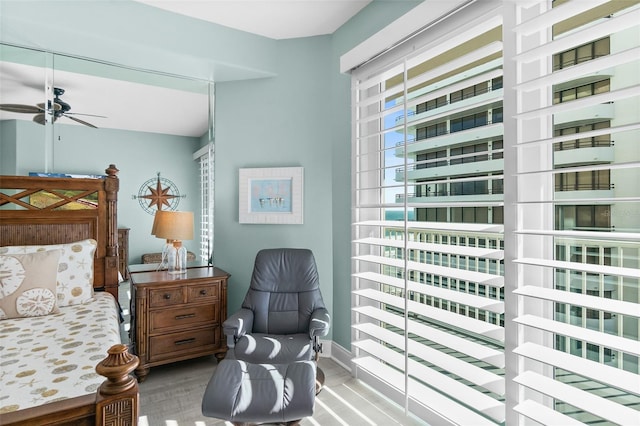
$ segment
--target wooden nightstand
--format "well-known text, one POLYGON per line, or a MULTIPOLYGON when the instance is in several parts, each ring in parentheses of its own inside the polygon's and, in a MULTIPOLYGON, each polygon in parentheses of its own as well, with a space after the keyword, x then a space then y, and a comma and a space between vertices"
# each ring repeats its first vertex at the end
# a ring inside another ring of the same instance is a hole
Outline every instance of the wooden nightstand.
POLYGON ((130 228, 118 228, 118 247, 119 265, 118 269, 124 280, 128 279, 128 270, 129 244, 129 234, 130 228))
POLYGON ((132 295, 131 310, 131 346, 133 351, 140 359, 140 363, 135 372, 140 382, 144 381, 151 367, 207 355, 215 354, 218 359, 223 359, 227 349, 226 342, 222 330, 222 323, 227 317, 227 283, 230 275, 221 269, 210 267, 190 267, 184 275, 171 275, 166 271, 149 271, 135 272, 135 267, 129 270, 132 295))

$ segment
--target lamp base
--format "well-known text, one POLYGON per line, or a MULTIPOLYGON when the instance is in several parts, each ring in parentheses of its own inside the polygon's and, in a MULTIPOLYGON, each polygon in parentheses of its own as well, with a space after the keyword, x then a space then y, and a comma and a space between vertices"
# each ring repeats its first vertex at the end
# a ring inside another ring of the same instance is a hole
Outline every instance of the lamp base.
POLYGON ((186 273, 187 256, 187 252, 186 248, 182 246, 182 242, 178 240, 174 240, 172 245, 168 251, 168 273, 172 275, 177 275, 186 273))

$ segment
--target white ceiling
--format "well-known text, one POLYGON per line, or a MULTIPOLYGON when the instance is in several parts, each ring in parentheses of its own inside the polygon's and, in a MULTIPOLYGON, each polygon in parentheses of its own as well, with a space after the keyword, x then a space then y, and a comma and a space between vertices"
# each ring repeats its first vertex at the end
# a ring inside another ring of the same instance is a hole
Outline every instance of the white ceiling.
MULTIPOLYGON (((71 113, 99 115, 106 118, 79 115, 75 116, 98 127, 198 137, 206 133, 208 126, 208 97, 204 94, 199 94, 118 80, 60 71, 55 71, 55 86, 66 90, 61 99, 71 105, 71 113)), ((225 26, 275 39, 282 39, 331 34, 372 0, 135 0, 151 6, 213 22, 225 26)), ((34 105, 44 102, 44 72, 42 68, 0 61, 0 103, 34 105)), ((32 120, 34 114, 0 111, 0 120, 32 120)), ((58 122, 73 125, 83 125, 63 116, 58 122)))
POLYGON ((329 34, 335 31, 368 4, 372 0, 136 0, 136 1, 172 12, 200 19, 244 31, 275 39, 295 38, 329 34))

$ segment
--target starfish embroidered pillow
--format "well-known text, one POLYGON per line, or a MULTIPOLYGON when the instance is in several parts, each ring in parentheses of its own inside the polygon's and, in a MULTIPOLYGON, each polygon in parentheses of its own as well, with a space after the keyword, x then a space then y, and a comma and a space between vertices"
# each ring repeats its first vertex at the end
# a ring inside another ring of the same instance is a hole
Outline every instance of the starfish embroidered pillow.
POLYGON ((41 316, 59 312, 57 304, 56 285, 56 278, 61 250, 51 250, 37 253, 0 255, 0 319, 41 316))
POLYGON ((61 307, 82 304, 93 300, 94 264, 94 256, 98 243, 93 239, 87 239, 65 244, 17 246, 0 247, 0 255, 11 254, 24 254, 54 250, 61 250, 57 273, 57 305, 61 307))

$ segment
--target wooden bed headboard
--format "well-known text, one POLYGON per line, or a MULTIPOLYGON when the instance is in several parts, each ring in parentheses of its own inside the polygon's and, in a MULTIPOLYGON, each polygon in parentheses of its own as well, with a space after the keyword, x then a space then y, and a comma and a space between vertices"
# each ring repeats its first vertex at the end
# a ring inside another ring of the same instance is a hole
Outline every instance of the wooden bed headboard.
POLYGON ((92 238, 98 241, 94 264, 94 288, 111 292, 118 299, 118 242, 117 219, 117 195, 119 187, 118 170, 112 163, 105 171, 106 176, 101 178, 48 177, 32 176, 0 176, 0 246, 61 244, 92 238))

